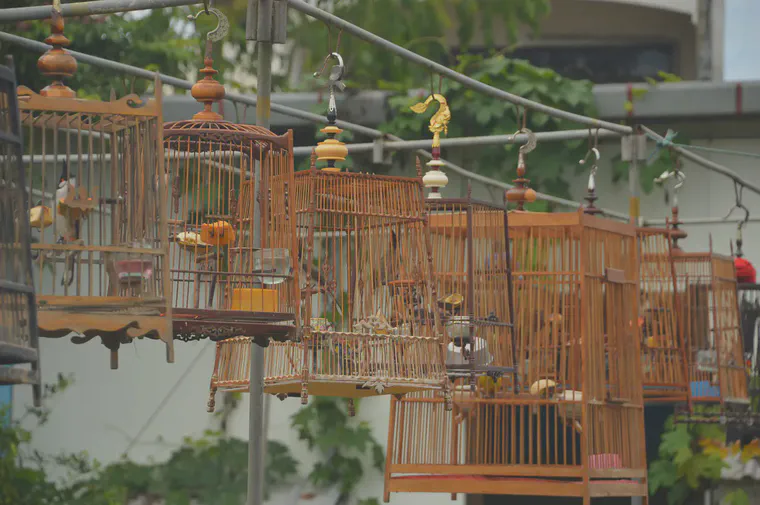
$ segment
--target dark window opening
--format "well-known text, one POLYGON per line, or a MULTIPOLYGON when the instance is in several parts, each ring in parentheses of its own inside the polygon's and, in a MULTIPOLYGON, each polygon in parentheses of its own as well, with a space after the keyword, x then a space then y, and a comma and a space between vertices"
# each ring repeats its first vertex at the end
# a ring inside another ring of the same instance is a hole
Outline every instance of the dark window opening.
MULTIPOLYGON (((672 44, 630 44, 626 45, 587 45, 579 46, 567 45, 523 47, 506 54, 510 58, 527 60, 536 67, 550 68, 565 77, 573 79, 587 79, 597 84, 614 83, 641 82, 647 77, 656 78, 658 72, 676 73, 675 68, 676 63, 675 48, 672 44)), ((473 48, 467 51, 471 54, 480 54, 487 56, 494 48, 473 48)))

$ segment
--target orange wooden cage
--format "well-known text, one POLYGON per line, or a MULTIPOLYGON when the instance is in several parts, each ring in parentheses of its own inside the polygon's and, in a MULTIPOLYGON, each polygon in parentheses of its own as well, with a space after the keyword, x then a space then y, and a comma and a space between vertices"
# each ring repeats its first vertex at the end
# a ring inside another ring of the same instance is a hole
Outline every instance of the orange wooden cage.
POLYGON ((233 337, 251 337, 260 345, 268 345, 269 339, 286 340, 295 333, 295 320, 299 304, 295 217, 290 201, 294 185, 292 131, 280 136, 260 127, 236 124, 225 120, 210 107, 224 96, 224 87, 214 79, 209 41, 202 79, 193 87, 192 94, 205 107, 191 119, 164 124, 164 144, 167 160, 167 178, 170 189, 171 271, 175 337, 185 340, 207 337, 217 340, 233 337), (260 174, 260 187, 256 186, 255 171, 260 174))
POLYGON ((46 40, 54 46, 39 59, 38 68, 54 82, 36 94, 24 86, 19 87, 19 105, 30 157, 27 178, 30 190, 29 222, 38 232, 38 239, 32 246, 39 307, 38 318, 40 336, 59 338, 73 333, 72 342, 81 343, 98 337, 111 352, 111 367, 118 368, 118 347, 137 337, 160 339, 166 344, 167 361, 173 362, 173 337, 171 329, 171 287, 169 282, 165 179, 159 176, 163 171, 161 82, 155 81, 155 99, 144 102, 134 94, 117 100, 113 94, 110 101, 77 99, 75 92, 60 81, 76 72, 76 60, 63 48, 70 43, 63 34, 64 22, 60 12, 53 9, 52 35, 46 40))
POLYGON ((677 294, 676 272, 669 229, 656 228, 637 228, 637 235, 639 266, 639 287, 640 291, 638 328, 641 340, 641 356, 643 372, 644 399, 646 403, 668 403, 687 402, 689 397, 688 355, 683 324, 679 319, 679 313, 681 300, 677 294))
MULTIPOLYGON (((471 387, 456 387, 453 395, 454 412, 446 413, 440 392, 423 392, 392 400, 385 479, 385 501, 392 492, 430 492, 580 497, 587 503, 596 496, 647 496, 641 363, 636 333, 638 276, 635 227, 579 213, 549 214, 516 212, 509 214, 510 261, 514 271, 515 323, 515 351, 493 354, 518 371, 493 380, 478 380, 474 392, 471 387)), ((509 332, 503 332, 501 346, 509 351, 509 332)))

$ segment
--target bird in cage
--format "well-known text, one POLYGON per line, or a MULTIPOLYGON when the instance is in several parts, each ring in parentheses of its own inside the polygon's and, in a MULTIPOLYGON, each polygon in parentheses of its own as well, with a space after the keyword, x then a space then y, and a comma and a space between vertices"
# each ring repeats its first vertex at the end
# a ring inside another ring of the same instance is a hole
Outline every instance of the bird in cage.
POLYGON ((479 376, 477 381, 478 389, 482 396, 489 398, 493 398, 497 392, 501 391, 503 380, 503 372, 488 372, 485 374, 479 376))
MULTIPOLYGON (((54 229, 56 237, 56 244, 85 245, 81 237, 81 222, 87 213, 72 204, 76 195, 77 183, 76 176, 69 174, 68 162, 64 159, 62 171, 55 194, 57 209, 54 229)), ((62 286, 69 286, 73 283, 75 266, 79 256, 79 252, 71 252, 67 257, 61 282, 62 286)))
MULTIPOLYGON (((560 391, 556 382, 548 379, 541 379, 532 384, 530 388, 530 394, 539 398, 553 400, 558 402, 557 407, 559 415, 566 423, 571 425, 578 433, 582 433, 582 427, 580 421, 582 414, 582 404, 583 396, 581 391, 565 390, 560 391), (579 402, 577 403, 562 403, 564 402, 579 402)), ((534 407, 534 414, 538 413, 538 407, 534 407)))

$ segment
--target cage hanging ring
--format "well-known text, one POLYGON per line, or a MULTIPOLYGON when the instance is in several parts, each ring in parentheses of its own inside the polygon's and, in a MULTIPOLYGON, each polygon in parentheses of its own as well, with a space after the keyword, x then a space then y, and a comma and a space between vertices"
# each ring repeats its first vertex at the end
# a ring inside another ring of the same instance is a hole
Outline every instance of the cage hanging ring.
POLYGON ((229 22, 226 16, 219 10, 213 7, 209 7, 201 11, 194 15, 188 15, 187 18, 190 21, 195 21, 202 14, 211 14, 217 18, 217 26, 211 31, 207 33, 207 38, 212 41, 216 42, 222 39, 228 33, 229 27, 229 22))

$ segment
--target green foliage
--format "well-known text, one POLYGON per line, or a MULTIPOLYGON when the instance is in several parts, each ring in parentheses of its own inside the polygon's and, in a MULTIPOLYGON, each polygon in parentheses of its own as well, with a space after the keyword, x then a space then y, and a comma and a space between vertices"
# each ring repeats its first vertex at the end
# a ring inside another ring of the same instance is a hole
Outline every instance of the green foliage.
MULTIPOLYGON (((311 400, 309 405, 295 414, 292 419, 292 427, 297 430, 300 439, 306 443, 309 449, 318 453, 322 459, 315 464, 308 475, 308 479, 316 488, 326 488, 337 487, 341 493, 337 504, 345 502, 356 489, 366 470, 364 462, 369 460, 377 471, 382 471, 384 463, 384 456, 382 448, 373 435, 368 423, 353 420, 348 416, 345 406, 346 400, 328 397, 316 397, 311 400)), ((374 499, 361 500, 360 505, 372 505, 378 502, 374 499)), ((355 399, 357 411, 360 403, 355 399)))
MULTIPOLYGON (((454 55, 448 46, 451 40, 452 28, 457 25, 456 37, 462 52, 469 50, 476 42, 484 47, 493 47, 496 42, 493 29, 500 25, 505 28, 508 42, 516 40, 519 29, 525 26, 536 29, 540 20, 549 12, 549 0, 474 1, 470 0, 420 0, 413 2, 402 0, 333 2, 326 0, 318 0, 315 5, 324 8, 330 3, 334 14, 390 41, 431 59, 449 65, 454 63, 454 55)), ((429 77, 425 69, 402 60, 382 48, 351 40, 344 36, 341 42, 341 53, 349 70, 348 81, 351 87, 367 89, 389 89, 400 91, 428 82, 429 77)), ((334 29, 330 34, 323 23, 294 12, 288 34, 304 54, 304 67, 310 71, 318 69, 326 55, 337 47, 338 31, 334 29)))
POLYGON ((742 489, 737 489, 727 494, 723 499, 723 505, 750 505, 750 500, 748 495, 746 491, 742 489))
MULTIPOLYGON (((104 466, 89 457, 86 452, 53 455, 43 454, 31 448, 32 432, 21 425, 25 421, 34 419, 38 427, 49 420, 51 397, 65 391, 72 383, 72 378, 60 375, 55 384, 45 386, 43 397, 45 408, 30 408, 15 422, 0 423, 0 505, 125 505, 141 498, 146 503, 161 503, 165 505, 188 505, 192 503, 220 505, 238 505, 246 499, 248 442, 226 435, 226 426, 233 411, 240 405, 240 393, 224 394, 223 407, 214 415, 220 425, 220 430, 206 430, 200 438, 186 437, 166 461, 141 464, 128 460, 126 454, 120 461, 104 466), (66 478, 55 481, 48 476, 53 469, 63 470, 66 478)), ((341 493, 338 505, 352 496, 366 470, 366 461, 380 471, 385 461, 383 451, 366 423, 351 420, 346 413, 344 401, 334 398, 315 398, 309 405, 293 415, 292 424, 311 451, 316 451, 321 457, 308 472, 306 478, 318 489, 337 487, 341 493)), ((284 443, 270 440, 267 447, 264 494, 267 499, 272 491, 293 484, 298 476, 298 462, 284 443)), ((359 500, 359 505, 379 505, 377 498, 359 500)), ((0 411, 0 419, 7 417, 5 412, 0 411)))
MULTIPOLYGON (((550 69, 534 67, 526 61, 509 59, 502 55, 496 54, 489 57, 466 55, 458 58, 454 69, 495 87, 550 106, 585 115, 595 115, 591 82, 566 79, 550 69)), ((522 113, 512 105, 464 88, 457 82, 442 81, 441 91, 447 98, 452 114, 449 132, 451 137, 503 134, 512 134, 522 126, 522 113)), ((569 197, 568 178, 584 169, 576 162, 585 156, 589 143, 583 140, 541 145, 526 156, 527 174, 533 188, 563 197, 569 197)), ((381 127, 382 130, 406 138, 423 138, 432 136, 427 128, 430 114, 416 114, 408 108, 428 93, 427 88, 419 97, 398 96, 391 99, 392 120, 381 127)), ((500 180, 514 179, 518 145, 480 147, 466 168, 500 180)), ((556 131, 578 127, 574 123, 538 112, 528 112, 525 126, 534 131, 556 131)))
MULTIPOLYGON (((239 505, 246 497, 247 442, 226 436, 222 431, 207 430, 199 439, 187 437, 165 462, 140 464, 125 459, 104 467, 89 457, 86 452, 53 455, 43 454, 31 448, 32 432, 21 425, 26 420, 34 419, 39 427, 48 421, 52 396, 64 391, 72 382, 71 377, 59 376, 56 384, 46 385, 43 397, 45 408, 29 408, 17 421, 0 424, 0 505, 124 505, 143 498, 147 503, 162 503, 166 505, 188 505, 192 502, 219 505, 239 505), (52 469, 63 470, 66 478, 55 481, 48 476, 52 469)), ((297 462, 283 443, 269 440, 265 473, 265 497, 272 490, 291 482, 297 473, 297 462)))
POLYGON ((725 434, 721 426, 708 424, 675 424, 672 415, 667 421, 658 451, 659 459, 649 466, 648 477, 650 496, 661 491, 667 495, 668 505, 682 505, 693 495, 719 480, 724 463, 717 453, 705 453, 700 446, 699 440, 725 439, 725 434))

